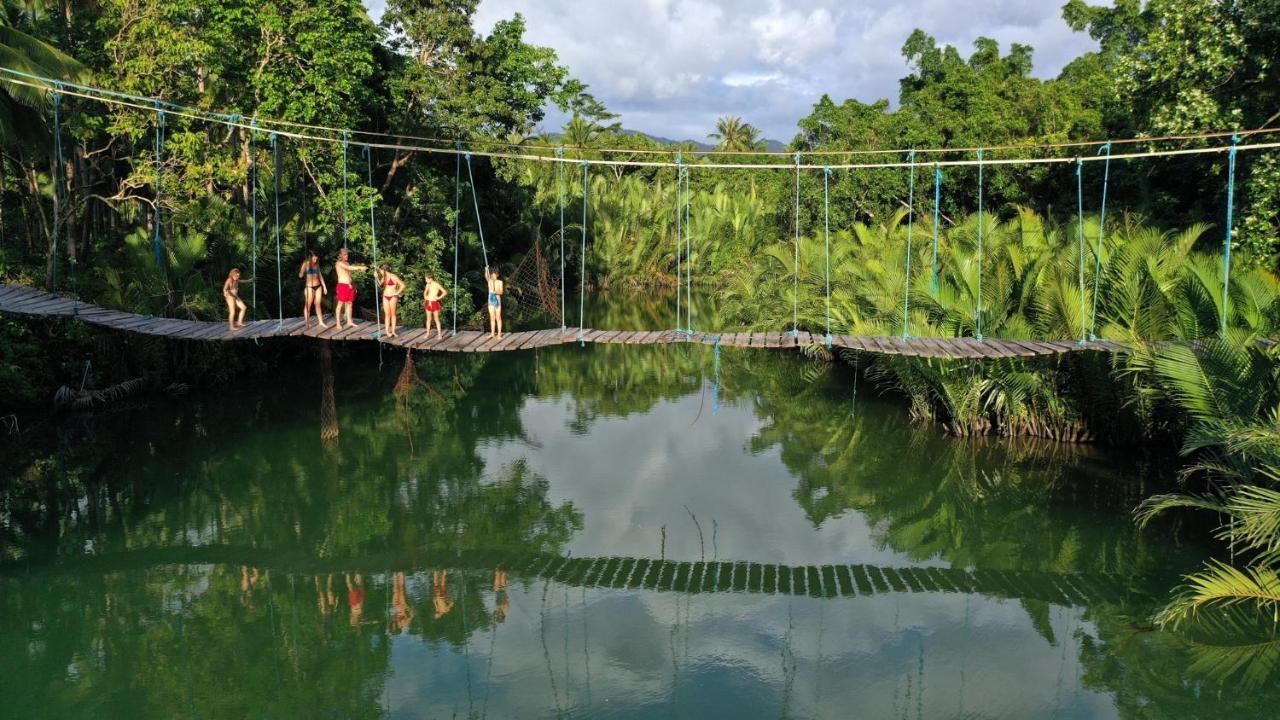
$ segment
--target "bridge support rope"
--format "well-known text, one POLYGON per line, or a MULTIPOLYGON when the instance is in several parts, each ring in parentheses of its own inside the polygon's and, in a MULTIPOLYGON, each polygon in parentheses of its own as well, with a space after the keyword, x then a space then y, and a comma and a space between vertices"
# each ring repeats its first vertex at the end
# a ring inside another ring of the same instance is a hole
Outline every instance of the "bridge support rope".
POLYGON ((164 265, 162 229, 162 201, 163 155, 166 123, 165 119, 166 115, 163 110, 157 109, 157 122, 154 141, 156 169, 155 206, 153 212, 153 251, 157 267, 163 269, 164 265))
POLYGON ((683 184, 684 172, 682 152, 677 151, 676 160, 676 227, 677 231, 675 246, 675 273, 676 305, 675 330, 678 336, 681 332, 682 314, 682 292, 681 287, 683 240, 684 229, 683 224, 683 184))
POLYGON ((938 258, 939 236, 940 206, 940 191, 942 179, 942 173, 940 168, 935 162, 934 185, 934 207, 932 247, 932 294, 936 297, 938 289, 938 258))
POLYGON ((459 153, 455 158, 455 213, 453 219, 453 263, 452 282, 453 286, 452 303, 452 332, 455 337, 457 333, 458 294, 457 292, 458 282, 459 239, 460 221, 460 207, 461 187, 460 174, 462 157, 459 153))
POLYGON ((583 343, 585 323, 586 252, 588 208, 589 176, 590 163, 585 160, 581 160, 582 174, 583 198, 583 212, 580 259, 580 308, 577 338, 581 347, 583 343))
POLYGON ((349 229, 348 206, 348 150, 350 133, 344 129, 342 143, 342 173, 343 191, 342 204, 343 248, 347 249, 348 245, 349 229))
POLYGON ((982 321, 982 281, 984 225, 984 180, 983 176, 984 166, 984 150, 980 148, 977 152, 978 162, 978 205, 977 212, 978 216, 977 255, 976 303, 975 322, 976 329, 975 340, 984 341, 982 321))
POLYGON ((272 153, 273 171, 274 218, 273 232, 274 232, 277 255, 278 319, 277 328, 283 327, 282 259, 281 251, 280 216, 280 161, 278 135, 273 131, 270 136, 272 153))
MULTIPOLYGON (((565 259, 564 247, 566 186, 564 174, 564 162, 556 164, 558 190, 559 200, 559 213, 560 229, 559 240, 560 250, 559 254, 560 270, 560 313, 562 321, 562 331, 567 328, 566 304, 565 259)), ((557 157, 564 159, 564 149, 562 145, 557 150, 557 157)))
MULTIPOLYGON (((64 158, 62 142, 61 111, 62 93, 55 91, 52 95, 54 134, 54 165, 52 174, 53 188, 52 249, 49 261, 50 273, 50 289, 56 288, 57 278, 57 266, 58 242, 60 238, 62 225, 61 220, 64 210, 62 198, 62 181, 64 158)), ((72 257, 72 266, 74 269, 74 257, 72 257)))
POLYGON ((691 167, 686 166, 684 178, 685 192, 685 231, 686 253, 686 329, 691 335, 694 331, 692 320, 692 304, 691 279, 693 262, 692 243, 692 229, 690 209, 691 205, 691 189, 690 185, 691 173, 691 167))
POLYGON ((258 257, 257 242, 257 233, 258 229, 257 216, 258 170, 256 151, 256 121, 252 121, 248 136, 250 168, 251 238, 251 277, 255 282, 251 283, 251 296, 254 319, 257 319, 256 311, 257 297, 257 261, 258 257))
POLYGON ((1111 147, 1108 142, 1099 149, 1099 154, 1105 153, 1104 171, 1100 211, 1099 227, 1095 247, 1095 261, 1091 321, 1089 336, 1090 340, 1096 341, 1097 311, 1100 278, 1102 270, 1102 259, 1104 248, 1105 227, 1111 147))
POLYGON ((826 298, 826 324, 825 343, 828 349, 832 347, 831 317, 830 259, 830 227, 829 194, 829 182, 832 172, 831 167, 823 167, 824 228, 825 248, 825 276, 826 298))
MULTIPOLYGON (((372 248, 373 246, 373 260, 375 268, 377 267, 378 245, 376 230, 375 214, 377 193, 376 192, 370 197, 369 206, 369 214, 372 248)), ((375 317, 380 325, 381 323, 380 307, 382 296, 381 285, 377 279, 377 273, 375 272, 370 274, 375 280, 375 317)), ((372 166, 373 150, 367 143, 363 148, 367 166, 367 179, 369 186, 373 188, 372 166)), ((381 338, 381 330, 375 337, 381 338)))
POLYGON ((909 329, 909 296, 911 280, 911 267, 913 236, 914 205, 915 167, 916 154, 914 149, 909 152, 908 156, 910 165, 909 174, 908 225, 905 258, 903 320, 902 339, 910 338, 909 329))
POLYGON ((1085 252, 1083 206, 1082 169, 1082 159, 1077 156, 1076 163, 1077 197, 1077 229, 1078 251, 1078 290, 1080 297, 1080 336, 1078 344, 1083 347, 1087 341, 1088 332, 1085 320, 1085 316, 1087 297, 1085 291, 1085 252))
POLYGON ((798 291, 800 244, 800 172, 801 154, 797 151, 794 156, 795 162, 794 222, 794 249, 793 272, 793 321, 791 333, 793 337, 798 336, 798 291))
POLYGON ((1235 187, 1236 163, 1239 140, 1239 136, 1233 135, 1228 157, 1228 166, 1227 203, 1226 214, 1223 263, 1223 284, 1221 306, 1220 334, 1225 334, 1227 330, 1228 316, 1230 269, 1232 236, 1233 232, 1234 191, 1235 187))

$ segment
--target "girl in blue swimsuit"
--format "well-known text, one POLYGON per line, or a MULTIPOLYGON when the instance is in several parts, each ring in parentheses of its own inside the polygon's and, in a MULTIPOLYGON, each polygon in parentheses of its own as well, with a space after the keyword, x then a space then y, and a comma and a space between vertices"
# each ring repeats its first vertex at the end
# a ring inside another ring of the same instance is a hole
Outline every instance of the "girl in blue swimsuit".
POLYGON ((488 301, 487 306, 489 317, 490 337, 501 337, 503 328, 502 321, 502 296, 504 292, 504 285, 496 269, 485 268, 485 275, 488 287, 488 301))

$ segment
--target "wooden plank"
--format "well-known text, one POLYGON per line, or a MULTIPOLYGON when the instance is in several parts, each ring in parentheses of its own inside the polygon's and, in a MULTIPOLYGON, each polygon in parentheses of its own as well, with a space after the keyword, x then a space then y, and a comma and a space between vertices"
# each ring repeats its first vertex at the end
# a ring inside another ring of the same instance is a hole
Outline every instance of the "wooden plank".
POLYGON ((476 352, 478 348, 496 340, 486 332, 477 332, 476 335, 470 342, 460 345, 459 349, 463 352, 476 352))

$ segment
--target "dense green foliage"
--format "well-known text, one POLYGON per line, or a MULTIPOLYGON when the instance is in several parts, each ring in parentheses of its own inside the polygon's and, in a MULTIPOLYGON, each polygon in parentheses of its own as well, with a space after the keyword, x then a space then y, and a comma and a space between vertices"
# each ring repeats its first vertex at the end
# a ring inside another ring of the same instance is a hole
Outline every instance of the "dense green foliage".
MULTIPOLYGON (((1235 246, 1240 260, 1221 308, 1225 158, 1214 155, 1117 163, 1112 167, 1109 226, 1097 253, 1098 220, 1075 227, 1076 179, 1069 165, 999 166, 986 171, 980 209, 974 168, 946 172, 941 188, 938 287, 932 280, 932 173, 891 170, 834 173, 830 179, 831 329, 838 333, 980 335, 1010 337, 1211 340, 1201 351, 1153 349, 1113 365, 1097 358, 980 364, 897 360, 877 362, 872 373, 908 397, 918 418, 940 420, 955 434, 1001 433, 1075 439, 1185 437, 1195 470, 1186 477, 1228 520, 1229 539, 1244 553, 1254 573, 1199 585, 1202 592, 1274 585, 1276 521, 1275 505, 1275 352, 1256 343, 1275 334, 1280 294, 1274 274, 1280 223, 1280 154, 1241 153, 1235 246), (1200 396, 1240 392, 1239 405, 1200 396)), ((608 148, 679 151, 690 169, 688 222, 680 216, 675 172, 650 168, 593 168, 583 184, 576 167, 523 161, 475 162, 475 184, 491 262, 511 266, 536 242, 556 256, 560 241, 587 233, 586 283, 599 286, 676 284, 678 270, 723 292, 736 320, 759 328, 786 329, 794 306, 803 326, 822 331, 828 325, 822 173, 706 171, 693 147, 667 148, 632 134, 559 63, 554 50, 530 45, 519 15, 480 35, 472 26, 478 0, 392 0, 376 25, 358 0, 176 0, 164 3, 105 0, 98 3, 0 2, 0 64, 225 113, 430 138, 510 143, 536 153, 561 144, 573 158, 601 157, 608 148), (530 138, 551 103, 574 114, 559 134, 530 138), (676 246, 677 223, 688 233, 687 250, 676 246), (588 227, 580 226, 585 189, 588 227)), ((296 264, 312 249, 327 262, 348 243, 363 262, 376 252, 419 289, 422 272, 444 272, 455 228, 460 228, 460 310, 471 315, 483 263, 474 216, 457 212, 454 157, 274 136, 145 109, 60 98, 62 157, 54 153, 53 97, 0 81, 0 280, 52 286, 107 305, 160 315, 217 317, 220 282, 230 267, 246 268, 257 318, 297 302, 296 264)), ((1048 81, 1032 76, 1032 47, 979 38, 968 56, 918 30, 902 46, 910 68, 895 104, 819 97, 789 147, 816 154, 870 150, 869 159, 903 160, 903 148, 990 148, 991 159, 1041 155, 1037 145, 1112 137, 1151 136, 1140 148, 1185 145, 1159 136, 1266 127, 1280 119, 1280 3, 1274 0, 1119 0, 1110 8, 1069 0, 1063 18, 1100 44, 1048 81)), ((113 376, 174 372, 222 378, 240 366, 225 355, 198 356, 145 343, 92 345, 91 335, 0 324, 0 401, 43 402, 56 382, 71 383, 82 358, 93 358, 113 376)), ((724 150, 750 150, 762 142, 747 118, 725 117, 708 134, 724 150)), ((1084 207, 1096 213, 1102 189, 1098 164, 1084 169, 1084 207)), ((418 303, 406 303, 404 323, 420 322, 418 303)))

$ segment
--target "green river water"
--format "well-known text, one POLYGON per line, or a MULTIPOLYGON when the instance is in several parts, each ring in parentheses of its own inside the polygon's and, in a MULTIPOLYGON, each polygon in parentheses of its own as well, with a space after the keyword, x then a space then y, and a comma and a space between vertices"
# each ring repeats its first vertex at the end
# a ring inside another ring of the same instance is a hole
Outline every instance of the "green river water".
MULTIPOLYGON (((1155 472, 1125 452, 1042 443, 952 439, 909 421, 903 403, 841 370, 817 374, 799 354, 696 346, 555 348, 490 356, 416 355, 408 372, 403 352, 299 341, 298 359, 271 383, 226 387, 223 393, 57 421, 4 448, 0 487, 0 718, 650 718, 1273 718, 1278 696, 1275 677, 1231 668, 1208 647, 1150 628, 1147 618, 1185 573, 1207 557, 1206 530, 1165 522, 1139 533, 1129 514, 1155 472)), ((623 315, 606 327, 653 321, 623 315)))

